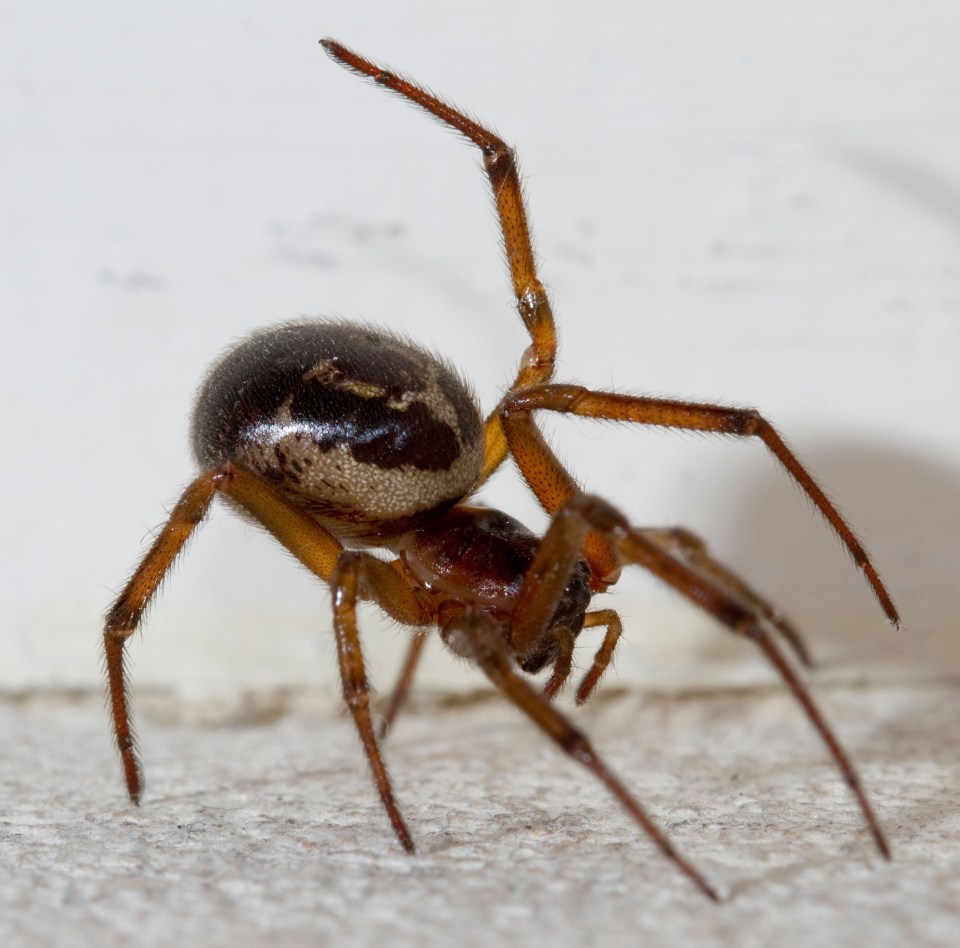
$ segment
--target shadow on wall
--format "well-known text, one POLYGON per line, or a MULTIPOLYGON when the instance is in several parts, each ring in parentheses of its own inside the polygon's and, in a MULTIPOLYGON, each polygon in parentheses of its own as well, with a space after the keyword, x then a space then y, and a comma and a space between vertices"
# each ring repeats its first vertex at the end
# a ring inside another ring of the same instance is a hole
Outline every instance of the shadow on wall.
POLYGON ((867 175, 886 190, 898 194, 912 202, 916 208, 956 226, 960 221, 960 183, 938 169, 919 162, 911 155, 870 148, 850 143, 833 143, 832 152, 842 161, 860 174, 867 175))
POLYGON ((811 645, 819 668, 827 672, 836 664, 908 675, 933 673, 940 677, 960 676, 960 470, 896 448, 844 440, 804 451, 802 458, 853 525, 869 551, 901 612, 902 628, 890 629, 858 572, 824 525, 810 523, 819 519, 809 503, 784 503, 784 477, 775 470, 716 484, 717 496, 725 497, 736 514, 721 555, 796 622, 811 645), (803 564, 793 573, 792 563, 803 564))

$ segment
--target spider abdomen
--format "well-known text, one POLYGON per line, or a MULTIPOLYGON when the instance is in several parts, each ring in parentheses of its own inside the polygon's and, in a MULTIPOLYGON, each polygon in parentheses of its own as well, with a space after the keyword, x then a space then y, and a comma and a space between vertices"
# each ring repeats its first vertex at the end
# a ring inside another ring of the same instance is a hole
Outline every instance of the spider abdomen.
POLYGON ((290 502, 311 515, 338 536, 372 541, 406 531, 428 514, 456 503, 472 489, 482 466, 482 424, 475 396, 456 372, 438 358, 395 334, 352 323, 326 321, 290 324, 257 331, 229 350, 211 369, 199 392, 193 416, 192 445, 199 464, 205 468, 230 460, 260 475, 290 502))

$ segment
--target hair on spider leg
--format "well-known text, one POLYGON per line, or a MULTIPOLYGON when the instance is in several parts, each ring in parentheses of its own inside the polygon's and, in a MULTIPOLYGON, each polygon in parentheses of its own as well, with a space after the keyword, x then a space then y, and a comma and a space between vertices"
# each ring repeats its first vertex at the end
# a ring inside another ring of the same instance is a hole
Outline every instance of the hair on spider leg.
POLYGON ((754 642, 790 690, 849 786, 879 853, 889 858, 888 844, 847 753, 774 639, 779 635, 802 662, 807 658, 798 634, 760 594, 710 554, 702 540, 683 528, 638 528, 606 500, 583 492, 544 438, 537 414, 759 439, 814 504, 853 557, 891 622, 899 618, 886 587, 848 524, 772 426, 756 411, 555 383, 557 334, 548 293, 539 279, 515 155, 497 135, 423 88, 326 38, 321 45, 336 62, 390 90, 460 134, 479 149, 492 193, 518 314, 529 339, 506 393, 486 416, 467 382, 449 364, 407 338, 382 328, 336 319, 286 323, 252 333, 219 357, 202 384, 194 407, 191 441, 199 473, 182 495, 107 615, 103 635, 112 719, 129 797, 138 803, 144 782, 132 726, 124 648, 169 570, 217 496, 261 526, 331 589, 333 628, 343 699, 354 721, 384 811, 402 848, 415 851, 379 746, 408 692, 429 631, 435 628, 447 648, 479 668, 496 688, 569 758, 593 774, 652 844, 707 897, 718 901, 717 891, 673 845, 588 739, 551 701, 572 675, 574 647, 583 628, 605 627, 604 635, 575 691, 577 702, 587 700, 612 662, 624 625, 615 609, 590 609, 594 597, 612 588, 629 565, 648 571, 732 633, 754 642), (362 601, 372 602, 392 619, 415 630, 411 648, 377 734, 356 611, 362 601), (541 537, 503 511, 471 503, 471 498, 508 458, 549 519, 541 537), (526 675, 548 673, 545 691, 530 685, 526 675))

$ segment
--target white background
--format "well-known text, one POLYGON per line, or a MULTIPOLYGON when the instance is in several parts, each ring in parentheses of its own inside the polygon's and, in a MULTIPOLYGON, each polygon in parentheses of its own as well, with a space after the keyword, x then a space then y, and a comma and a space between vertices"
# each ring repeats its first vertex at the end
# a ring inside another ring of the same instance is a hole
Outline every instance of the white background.
MULTIPOLYGON (((806 503, 757 444, 564 422, 549 427, 581 478, 645 524, 686 523, 807 628, 816 652, 858 669, 878 655, 919 667, 956 667, 960 456, 956 367, 960 359, 960 11, 954 2, 668 2, 544 5, 501 0, 469 5, 288 3, 32 4, 6 1, 0 31, 0 341, 4 457, 0 542, 0 689, 98 684, 100 617, 193 471, 186 438, 192 395, 208 363, 228 343, 253 327, 308 314, 366 317, 429 342, 472 376, 487 410, 511 377, 526 340, 513 308, 486 182, 470 149, 428 119, 328 62, 316 40, 329 34, 413 77, 495 126, 519 151, 541 263, 562 331, 559 380, 757 406, 780 427, 860 531, 904 612, 905 631, 890 632, 855 570, 806 503)), ((200 532, 133 646, 135 682, 201 692, 331 681, 329 596, 266 537, 219 508, 200 532)), ((611 601, 628 617, 628 638, 616 668, 621 681, 678 682, 698 674, 745 675, 742 652, 717 652, 723 636, 681 602, 636 579, 611 601)), ((543 520, 506 469, 482 496, 542 528, 543 520)), ((405 638, 366 616, 368 653, 392 663, 405 638)), ((425 683, 463 681, 461 670, 433 654, 425 683)))

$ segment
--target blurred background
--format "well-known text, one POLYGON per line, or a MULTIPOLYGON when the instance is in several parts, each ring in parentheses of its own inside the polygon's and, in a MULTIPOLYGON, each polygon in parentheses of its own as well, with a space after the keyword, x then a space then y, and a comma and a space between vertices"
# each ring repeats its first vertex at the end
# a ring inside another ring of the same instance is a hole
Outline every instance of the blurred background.
MULTIPOLYGON (((957 4, 813 0, 800 4, 677 2, 531 4, 507 0, 444 7, 414 0, 404 3, 4 3, 0 41, 0 350, 5 458, 0 518, 0 690, 99 687, 101 617, 194 471, 186 440, 193 395, 211 359, 251 328, 303 316, 335 315, 375 321, 424 341, 463 368, 489 411, 512 376, 527 340, 514 309, 485 177, 473 150, 424 116, 331 64, 316 42, 327 34, 410 76, 493 126, 518 149, 536 244, 562 334, 558 379, 598 387, 759 407, 789 440, 864 538, 905 617, 902 631, 889 630, 863 581, 820 519, 758 443, 550 419, 543 423, 581 480, 646 525, 686 524, 800 624, 827 675, 940 675, 960 670, 957 581, 960 543, 960 170, 960 69, 957 4)), ((267 536, 217 505, 167 584, 132 650, 134 684, 194 695, 293 686, 335 687, 329 595, 267 536)), ((769 676, 750 651, 643 576, 631 575, 605 603, 622 611, 628 632, 611 681, 669 688, 769 676)), ((385 687, 408 638, 368 609, 362 620, 375 678, 385 687)), ((511 469, 505 468, 480 497, 542 530, 545 521, 511 469)), ((435 648, 420 679, 423 688, 472 687, 478 680, 435 648)))

